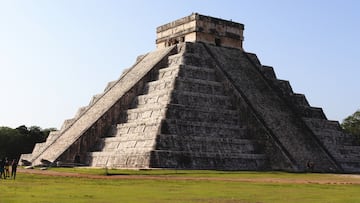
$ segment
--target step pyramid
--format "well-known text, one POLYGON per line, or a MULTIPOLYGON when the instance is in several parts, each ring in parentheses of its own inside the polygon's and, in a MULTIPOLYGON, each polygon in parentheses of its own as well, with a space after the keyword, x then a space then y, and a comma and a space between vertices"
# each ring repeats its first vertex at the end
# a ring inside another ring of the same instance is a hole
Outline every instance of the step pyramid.
POLYGON ((321 108, 311 107, 303 94, 294 93, 289 82, 277 79, 273 68, 262 65, 255 54, 246 52, 242 48, 244 26, 239 23, 224 20, 195 13, 157 28, 157 50, 138 57, 134 65, 120 76, 118 80, 109 83, 102 94, 94 96, 89 105, 81 108, 73 119, 66 120, 60 130, 51 133, 45 142, 36 144, 31 154, 22 154, 21 159, 23 164, 40 165, 53 165, 61 163, 86 165, 96 167, 123 168, 170 168, 193 169, 242 170, 281 170, 299 172, 307 171, 324 172, 342 172, 353 173, 360 172, 360 144, 354 137, 343 132, 338 122, 328 120, 321 108))

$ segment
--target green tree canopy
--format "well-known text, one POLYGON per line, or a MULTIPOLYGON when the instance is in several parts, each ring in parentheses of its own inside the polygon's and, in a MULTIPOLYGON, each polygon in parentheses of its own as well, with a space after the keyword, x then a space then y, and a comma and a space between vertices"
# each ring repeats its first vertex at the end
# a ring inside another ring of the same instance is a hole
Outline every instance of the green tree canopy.
POLYGON ((347 132, 356 136, 359 138, 360 138, 360 109, 353 114, 344 119, 344 120, 341 125, 343 129, 347 132))
POLYGON ((52 128, 46 129, 42 129, 37 126, 26 127, 25 124, 14 129, 7 127, 0 127, 0 159, 5 157, 18 159, 22 153, 31 153, 34 147, 35 143, 44 142, 50 132, 57 129, 52 128))

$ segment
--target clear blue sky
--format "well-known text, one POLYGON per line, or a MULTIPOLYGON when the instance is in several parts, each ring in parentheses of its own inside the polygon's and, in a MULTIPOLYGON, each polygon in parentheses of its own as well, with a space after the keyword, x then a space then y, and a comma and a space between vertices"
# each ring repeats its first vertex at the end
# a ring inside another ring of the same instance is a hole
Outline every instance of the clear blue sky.
POLYGON ((264 1, 222 0, 195 1, 191 0, 172 1, 158 0, 151 1, 145 0, 117 1, 107 0, 63 0, 59 1, 39 0, 0 0, 0 126, 16 127, 23 124, 29 126, 36 125, 44 128, 53 127, 60 128, 64 120, 74 116, 79 107, 87 105, 93 95, 102 92, 108 82, 117 79, 125 68, 131 67, 137 56, 155 50, 155 31, 156 27, 188 15, 194 12, 235 21, 245 24, 245 36, 244 47, 246 51, 256 53, 263 65, 273 66, 279 79, 289 80, 295 92, 305 94, 311 105, 322 108, 329 119, 340 121, 360 108, 359 80, 360 74, 360 1, 354 0, 302 0, 294 1, 282 0, 264 1))

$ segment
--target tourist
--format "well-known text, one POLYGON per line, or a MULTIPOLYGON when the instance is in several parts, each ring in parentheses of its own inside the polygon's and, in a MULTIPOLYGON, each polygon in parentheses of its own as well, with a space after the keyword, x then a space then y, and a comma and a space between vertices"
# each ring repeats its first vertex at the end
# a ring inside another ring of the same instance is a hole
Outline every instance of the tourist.
POLYGON ((5 178, 8 177, 10 177, 10 173, 9 169, 10 167, 10 163, 8 159, 9 158, 5 158, 5 164, 4 168, 5 172, 5 178))
POLYGON ((18 163, 17 163, 16 159, 13 159, 13 160, 11 164, 11 178, 15 180, 16 176, 17 167, 18 163))
POLYGON ((4 170, 5 163, 3 159, 0 159, 0 179, 3 178, 5 179, 5 175, 4 170))

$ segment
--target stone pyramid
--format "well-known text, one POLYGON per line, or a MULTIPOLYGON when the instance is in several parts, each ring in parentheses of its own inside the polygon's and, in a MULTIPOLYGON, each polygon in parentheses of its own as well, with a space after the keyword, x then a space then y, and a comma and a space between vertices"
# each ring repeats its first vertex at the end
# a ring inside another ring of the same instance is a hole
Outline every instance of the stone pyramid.
POLYGON ((157 49, 147 54, 139 56, 135 64, 116 81, 109 83, 103 93, 94 96, 89 105, 81 108, 73 119, 66 120, 60 130, 50 134, 46 142, 36 144, 32 153, 21 155, 22 163, 34 165, 76 164, 97 167, 122 168, 171 168, 194 169, 243 170, 281 170, 299 172, 307 171, 324 172, 360 172, 360 146, 353 136, 346 134, 342 131, 338 122, 327 120, 321 108, 311 107, 303 94, 294 93, 288 81, 277 79, 272 67, 261 65, 256 55, 244 51, 242 47, 244 25, 195 13, 157 28, 157 49))

